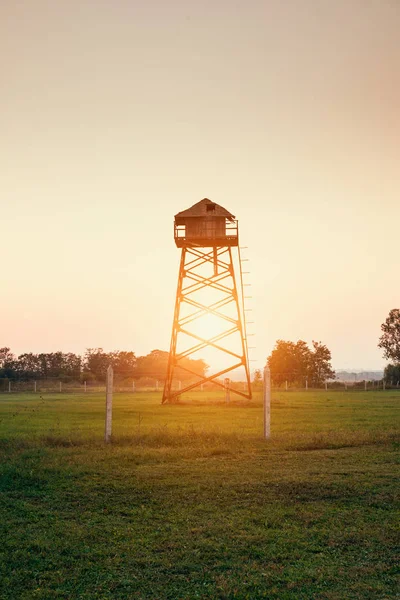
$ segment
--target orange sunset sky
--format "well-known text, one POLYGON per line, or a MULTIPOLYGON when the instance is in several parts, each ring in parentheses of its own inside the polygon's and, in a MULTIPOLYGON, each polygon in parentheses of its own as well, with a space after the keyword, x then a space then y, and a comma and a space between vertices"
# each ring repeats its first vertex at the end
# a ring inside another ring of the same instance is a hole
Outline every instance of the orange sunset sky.
POLYGON ((15 353, 63 350, 82 353, 88 347, 135 350, 138 355, 169 346, 179 255, 173 240, 173 215, 207 196, 239 217, 241 244, 248 247, 256 334, 252 368, 263 365, 277 338, 321 340, 330 347, 335 368, 380 368, 385 364, 377 344, 382 321, 400 302, 399 251, 400 213, 400 4, 399 0, 287 0, 244 1, 27 0, 19 2, 3 0, 0 4, 1 95, 0 184, 2 261, 1 275, 1 346, 10 346, 15 353))

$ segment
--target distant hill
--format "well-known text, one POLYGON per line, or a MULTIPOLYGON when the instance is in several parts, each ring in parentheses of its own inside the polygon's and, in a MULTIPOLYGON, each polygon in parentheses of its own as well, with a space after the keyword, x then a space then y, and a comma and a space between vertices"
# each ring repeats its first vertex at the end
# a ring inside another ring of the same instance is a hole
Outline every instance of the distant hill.
POLYGON ((341 381, 347 382, 364 381, 362 380, 372 381, 381 380, 384 374, 383 370, 375 371, 355 371, 353 372, 345 370, 336 370, 336 380, 341 381))
MULTIPOLYGON (((365 371, 357 370, 351 371, 349 370, 339 369, 335 371, 336 375, 336 380, 344 382, 354 382, 367 380, 368 381, 374 381, 381 380, 384 374, 383 370, 371 371, 365 371)), ((237 372, 229 373, 228 375, 232 381, 244 381, 244 374, 241 369, 238 369, 237 372)), ((251 371, 251 379, 253 382, 254 374, 254 368, 251 371)), ((263 370, 261 367, 261 373, 263 370)))

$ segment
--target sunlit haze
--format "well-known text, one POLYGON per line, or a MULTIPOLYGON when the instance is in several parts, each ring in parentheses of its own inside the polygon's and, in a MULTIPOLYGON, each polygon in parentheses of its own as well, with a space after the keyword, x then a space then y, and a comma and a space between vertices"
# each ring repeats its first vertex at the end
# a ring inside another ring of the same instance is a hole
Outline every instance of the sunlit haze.
POLYGON ((248 307, 253 309, 252 368, 263 365, 276 340, 320 340, 331 349, 334 368, 380 369, 385 363, 377 346, 380 328, 390 309, 399 306, 400 169, 399 164, 400 114, 400 2, 396 0, 202 1, 140 1, 35 0, 15 3, 5 0, 0 5, 0 44, 2 60, 0 197, 2 221, 1 346, 10 346, 14 353, 63 350, 83 353, 86 347, 133 350, 138 354, 169 347, 180 252, 173 240, 173 216, 206 196, 225 207, 239 219, 240 241, 252 284, 248 307))

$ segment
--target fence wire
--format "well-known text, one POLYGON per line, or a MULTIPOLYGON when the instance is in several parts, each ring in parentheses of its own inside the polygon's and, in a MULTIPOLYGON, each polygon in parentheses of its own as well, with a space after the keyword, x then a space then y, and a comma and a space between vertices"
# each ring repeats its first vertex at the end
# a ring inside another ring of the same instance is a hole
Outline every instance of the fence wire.
MULTIPOLYGON (((50 393, 97 393, 106 391, 106 382, 93 380, 84 381, 61 378, 54 378, 30 380, 13 380, 5 378, 0 378, 0 393, 35 393, 39 394, 50 393)), ((283 391, 332 390, 351 390, 387 390, 400 389, 400 380, 364 380, 347 382, 338 380, 332 380, 313 385, 306 379, 298 381, 290 381, 288 376, 288 380, 282 381, 280 377, 278 382, 272 379, 272 389, 283 391)), ((120 380, 114 377, 114 392, 136 393, 145 392, 162 392, 164 385, 164 379, 148 377, 137 380, 120 380)), ((208 381, 193 389, 192 392, 213 391, 220 391, 220 386, 208 381)), ((246 389, 246 381, 232 381, 228 382, 231 390, 239 390, 246 389)), ((187 385, 187 381, 174 380, 173 389, 178 391, 187 385)), ((255 380, 252 384, 253 391, 261 390, 263 385, 261 380, 255 380)))

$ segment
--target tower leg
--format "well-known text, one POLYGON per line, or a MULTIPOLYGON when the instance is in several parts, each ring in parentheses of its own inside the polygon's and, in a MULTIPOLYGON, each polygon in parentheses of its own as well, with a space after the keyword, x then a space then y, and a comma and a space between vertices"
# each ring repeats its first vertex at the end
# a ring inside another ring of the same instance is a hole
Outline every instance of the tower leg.
POLYGON ((210 381, 223 389, 225 384, 222 377, 240 367, 244 367, 247 390, 240 391, 230 388, 231 392, 249 399, 252 397, 247 345, 243 312, 243 287, 238 291, 231 247, 200 248, 196 247, 184 247, 181 255, 169 357, 162 402, 172 402, 180 395, 210 381), (231 365, 210 376, 197 373, 190 368, 186 359, 206 348, 213 348, 231 359, 231 365), (193 324, 206 315, 212 315, 220 319, 222 332, 207 339, 197 332, 193 324), (180 380, 183 372, 190 375, 190 382, 177 391, 172 391, 172 383, 177 370, 180 380), (193 345, 183 351, 178 351, 178 340, 180 333, 193 341, 193 345), (227 337, 239 334, 240 340, 240 350, 232 351, 227 337), (208 304, 204 303, 202 292, 211 289, 219 299, 208 304), (223 309, 232 303, 234 316, 229 316, 223 309), (211 270, 212 275, 204 274, 211 270))
POLYGON ((168 401, 171 395, 175 361, 176 361, 176 353, 177 341, 179 326, 179 316, 182 297, 182 288, 185 271, 186 250, 184 247, 182 250, 178 279, 173 324, 170 347, 166 377, 163 394, 162 401, 163 404, 168 401))

